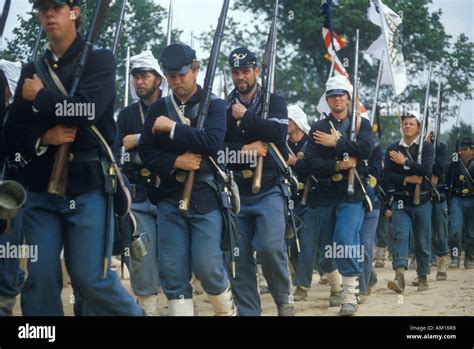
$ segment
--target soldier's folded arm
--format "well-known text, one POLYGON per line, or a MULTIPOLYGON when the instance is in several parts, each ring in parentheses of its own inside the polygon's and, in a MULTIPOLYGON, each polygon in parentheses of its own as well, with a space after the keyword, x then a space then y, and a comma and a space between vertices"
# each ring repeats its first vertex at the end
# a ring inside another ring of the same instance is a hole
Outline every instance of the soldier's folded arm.
POLYGON ((389 147, 386 152, 384 163, 385 164, 384 173, 384 183, 386 183, 388 190, 394 190, 395 185, 402 186, 406 185, 405 179, 409 174, 406 169, 403 171, 407 173, 402 174, 394 171, 394 170, 397 165, 390 159, 389 153, 392 149, 389 147))
POLYGON ((409 158, 404 165, 409 169, 408 174, 411 175, 423 176, 427 176, 431 174, 434 162, 434 148, 433 144, 425 142, 423 148, 422 158, 422 162, 423 163, 419 164, 415 161, 411 161, 409 158))
POLYGON ((362 117, 359 133, 357 136, 356 141, 351 141, 348 139, 341 137, 338 141, 336 145, 336 154, 341 157, 345 154, 349 154, 350 156, 355 157, 359 159, 368 159, 370 156, 373 149, 373 144, 372 133, 369 121, 362 117))
POLYGON ((267 143, 285 144, 288 130, 288 114, 286 102, 283 98, 277 95, 272 95, 271 97, 268 120, 262 119, 260 114, 257 115, 253 110, 247 110, 247 111, 242 119, 241 127, 246 129, 246 131, 250 137, 254 138, 267 143))
POLYGON ((53 122, 60 123, 67 126, 86 127, 96 124, 115 98, 115 58, 109 50, 101 49, 93 51, 89 62, 80 81, 76 94, 72 97, 67 97, 54 91, 44 88, 39 91, 33 104, 35 109, 43 116, 43 115, 53 122), (94 115, 75 115, 65 116, 60 113, 56 113, 58 104, 62 105, 66 102, 69 105, 79 106, 80 104, 87 103, 94 108, 94 115))
MULTIPOLYGON (((139 154, 143 164, 147 168, 153 173, 158 176, 163 180, 170 178, 174 170, 174 165, 179 155, 170 153, 158 148, 155 139, 155 137, 152 133, 152 129, 154 122, 154 117, 149 117, 149 113, 147 113, 147 117, 143 128, 142 135, 139 142, 139 154)), ((151 107, 149 112, 153 112, 151 107)))
MULTIPOLYGON (((308 142, 304 157, 304 164, 308 172, 312 173, 318 177, 330 177, 336 173, 336 159, 324 158, 319 156, 318 147, 315 143, 310 141, 308 142)), ((313 129, 309 132, 311 134, 316 131, 313 129)))
POLYGON ((206 121, 204 125, 204 130, 200 131, 195 128, 182 124, 178 123, 175 125, 173 141, 175 145, 184 147, 190 152, 200 154, 204 156, 210 156, 216 154, 218 150, 221 150, 223 146, 226 130, 226 125, 225 102, 222 100, 216 100, 211 103, 206 121))

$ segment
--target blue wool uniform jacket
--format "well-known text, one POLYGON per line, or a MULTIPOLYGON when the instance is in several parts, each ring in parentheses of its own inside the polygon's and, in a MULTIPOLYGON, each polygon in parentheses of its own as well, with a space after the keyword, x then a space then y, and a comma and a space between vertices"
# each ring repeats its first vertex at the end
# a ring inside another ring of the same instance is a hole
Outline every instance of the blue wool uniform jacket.
POLYGON ((447 147, 445 143, 439 142, 438 146, 435 151, 435 158, 433 166, 432 173, 433 175, 438 177, 438 185, 443 185, 445 184, 447 164, 447 147))
MULTIPOLYGON (((260 113, 255 113, 262 101, 263 94, 255 104, 249 107, 241 120, 240 128, 237 126, 237 122, 232 116, 232 105, 236 102, 227 100, 227 132, 225 138, 225 146, 230 151, 240 151, 244 145, 259 141, 270 143, 274 143, 279 150, 285 160, 289 158, 285 143, 287 139, 288 127, 288 116, 287 105, 283 97, 273 94, 270 99, 269 110, 269 115, 267 120, 262 119, 260 113)), ((263 163, 263 173, 261 193, 267 191, 279 183, 278 175, 270 177, 266 176, 265 173, 278 173, 277 165, 271 156, 267 153, 263 163)), ((227 167, 236 173, 236 180, 239 186, 240 195, 253 195, 251 190, 253 178, 239 179, 238 172, 245 170, 256 170, 249 164, 228 164, 227 167)))
MULTIPOLYGON (((346 154, 358 158, 357 170, 362 177, 365 173, 365 165, 362 160, 366 160, 370 157, 373 147, 373 142, 370 122, 362 117, 359 132, 355 141, 349 141, 350 127, 345 130, 346 137, 340 137, 335 148, 326 147, 315 143, 314 139, 311 138, 307 146, 304 160, 308 171, 314 175, 320 182, 316 187, 317 205, 328 205, 339 199, 349 202, 360 202, 363 200, 362 191, 356 179, 355 184, 355 191, 354 195, 347 195, 348 178, 349 170, 344 170, 340 172, 344 178, 338 182, 332 182, 331 177, 337 173, 335 167, 337 161, 343 161, 346 154)), ((342 126, 334 117, 331 113, 328 117, 315 123, 311 129, 310 133, 311 137, 316 130, 331 134, 331 126, 329 122, 330 120, 337 129, 342 126)), ((346 118, 350 124, 353 115, 349 114, 346 118)))
MULTIPOLYGON (((416 185, 414 184, 410 184, 404 185, 405 177, 413 175, 422 176, 431 179, 432 170, 435 156, 433 143, 428 142, 424 142, 422 156, 422 164, 416 163, 419 145, 414 142, 409 149, 403 147, 397 142, 389 146, 387 149, 384 162, 385 166, 384 171, 384 178, 387 189, 390 193, 396 192, 400 193, 407 192, 412 199, 416 185), (400 152, 408 158, 405 166, 399 165, 390 160, 389 154, 391 150, 400 152), (413 161, 409 158, 406 151, 408 151, 412 157, 413 161)), ((426 191, 431 189, 431 186, 424 177, 421 187, 421 192, 426 191)), ((413 200, 407 200, 408 204, 413 200)))
MULTIPOLYGON (((197 174, 207 172, 215 175, 215 171, 209 164, 207 157, 211 156, 216 160, 218 152, 222 151, 226 129, 225 102, 219 98, 211 101, 208 114, 205 122, 203 131, 199 131, 195 128, 198 118, 191 120, 191 127, 177 121, 174 133, 174 139, 170 140, 170 133, 151 134, 155 120, 160 116, 167 116, 171 118, 166 106, 165 98, 161 98, 151 105, 146 115, 145 122, 139 146, 139 153, 144 166, 154 174, 159 176, 161 181, 160 189, 167 192, 170 198, 180 199, 183 191, 183 183, 176 181, 176 174, 182 170, 175 170, 174 165, 177 158, 188 151, 195 154, 201 154, 203 158, 200 169, 197 174)), ((197 181, 196 180, 191 197, 191 207, 201 214, 210 212, 218 207, 216 191, 206 183, 197 181)), ((203 93, 202 87, 198 86, 198 91, 185 103, 185 114, 199 102, 203 93)), ((182 103, 173 94, 178 106, 182 103)))
MULTIPOLYGON (((144 202, 147 198, 147 181, 151 180, 150 176, 142 176, 141 171, 144 167, 141 162, 138 152, 138 144, 136 147, 127 151, 129 155, 129 161, 127 161, 121 166, 124 173, 126 174, 132 185, 132 198, 134 202, 144 202)), ((140 101, 126 107, 120 112, 117 120, 118 130, 118 142, 121 148, 123 144, 123 138, 128 135, 142 134, 143 124, 139 106, 141 104, 144 118, 149 108, 150 107, 141 101, 140 101)))
MULTIPOLYGON (((20 153, 28 163, 23 172, 24 184, 31 190, 37 192, 46 192, 57 147, 50 145, 45 154, 38 156, 36 149, 37 141, 47 130, 60 124, 71 127, 78 127, 75 140, 71 145, 71 153, 97 149, 101 149, 99 143, 90 133, 87 128, 95 124, 109 144, 112 145, 115 137, 115 127, 113 118, 115 94, 115 60, 113 55, 108 49, 94 49, 85 68, 76 93, 74 97, 66 97, 46 87, 39 91, 34 102, 27 101, 21 96, 25 78, 32 78, 36 71, 33 63, 27 64, 22 71, 6 127, 7 140, 10 153, 20 153), (88 103, 96 108, 94 117, 74 115, 70 116, 58 116, 56 112, 58 103, 88 103), (33 107, 38 111, 34 112, 33 107)), ((72 196, 98 189, 102 186, 103 178, 100 162, 71 162, 68 177, 67 194, 72 196)), ((48 48, 42 58, 48 61, 61 80, 66 89, 70 90, 73 78, 72 69, 72 63, 77 60, 85 44, 84 39, 78 35, 64 55, 56 61, 52 53, 48 48)))

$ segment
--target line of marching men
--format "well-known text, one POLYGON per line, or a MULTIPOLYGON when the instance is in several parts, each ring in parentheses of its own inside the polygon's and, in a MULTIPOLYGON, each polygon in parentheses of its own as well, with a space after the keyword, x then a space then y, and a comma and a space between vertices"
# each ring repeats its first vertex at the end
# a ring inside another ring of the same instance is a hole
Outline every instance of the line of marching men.
POLYGON ((359 294, 368 294, 374 282, 372 263, 375 237, 381 209, 385 218, 391 211, 393 267, 397 275, 387 286, 400 294, 404 289, 404 272, 408 266, 410 231, 413 235, 420 292, 427 289, 433 242, 438 261, 438 279, 446 278, 447 231, 446 200, 441 196, 432 204, 433 189, 442 194, 442 187, 454 177, 451 204, 452 262, 458 264, 462 247, 466 251, 465 268, 473 267, 474 237, 471 211, 474 204, 472 188, 472 140, 462 140, 460 159, 446 171, 440 148, 435 150, 429 138, 425 141, 421 163, 416 162, 421 119, 416 111, 401 116, 403 138, 387 149, 384 160, 380 146, 374 144, 370 122, 362 117, 355 121, 355 138, 350 137, 353 114, 349 110, 353 90, 345 78, 335 77, 328 81, 325 94, 331 113, 309 129, 306 114, 297 106, 288 106, 281 96, 271 94, 268 119, 262 119, 262 87, 258 82, 260 71, 255 54, 244 48, 236 48, 228 57, 234 88, 225 101, 213 95, 203 129, 196 128, 199 105, 203 91, 196 81, 200 66, 193 48, 183 44, 170 44, 160 55, 159 64, 150 52, 144 52, 131 59, 133 92, 140 100, 121 111, 117 123, 113 119, 115 92, 115 61, 110 51, 97 48, 93 50, 76 93, 66 97, 57 86, 71 89, 73 69, 85 41, 76 31, 76 18, 80 17, 80 8, 72 1, 36 1, 35 6, 50 42, 41 59, 23 67, 4 129, 5 146, 11 161, 21 168, 20 180, 27 190, 28 197, 20 219, 11 223, 2 239, 15 239, 19 243, 21 230, 27 245, 38 246, 38 261, 28 261, 28 276, 24 282, 16 261, 2 259, 0 269, 0 307, 6 315, 11 313, 15 298, 21 288, 21 308, 24 316, 63 316, 60 256, 63 249, 74 292, 76 315, 156 315, 157 295, 161 288, 168 300, 169 315, 194 316, 192 273, 201 282, 216 315, 259 316, 261 311, 255 252, 280 316, 294 316, 294 300, 305 300, 311 285, 314 264, 330 283, 329 305, 340 307, 341 316, 355 315, 360 302, 359 294), (137 222, 137 236, 146 238, 147 254, 138 260, 130 259, 131 283, 136 300, 129 295, 107 263, 112 253, 114 218, 110 210, 112 204, 108 186, 110 160, 90 130, 93 125, 109 145, 122 144, 121 164, 131 183, 133 202, 132 210, 137 222), (225 224, 215 180, 223 166, 232 171, 240 192, 240 212, 234 217, 238 233, 235 247, 236 275, 232 274, 228 257, 223 255, 221 246, 225 224), (65 198, 46 192, 57 149, 70 143, 72 153, 65 198), (276 149, 295 171, 302 185, 299 192, 289 201, 283 183, 285 179, 272 149, 276 149), (58 115, 57 105, 94 103, 95 115, 58 115), (252 154, 263 159, 262 186, 258 193, 253 193, 254 162, 237 154, 252 154), (190 170, 196 173, 189 210, 180 210, 185 177, 190 170), (288 212, 294 208, 302 227, 285 237, 288 212), (416 184, 422 185, 420 205, 412 204, 416 184), (292 294, 287 250, 290 254, 296 292, 292 294), (219 162, 223 150, 235 158, 219 162), (353 192, 347 192, 351 176, 354 180, 353 192), (370 178, 376 178, 378 184, 368 185, 370 178), (432 219, 435 235, 432 240, 432 219))

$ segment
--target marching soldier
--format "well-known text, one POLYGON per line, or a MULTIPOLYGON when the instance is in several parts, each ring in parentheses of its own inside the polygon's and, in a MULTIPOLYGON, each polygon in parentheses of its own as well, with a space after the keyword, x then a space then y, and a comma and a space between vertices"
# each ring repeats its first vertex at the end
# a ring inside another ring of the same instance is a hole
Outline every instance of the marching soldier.
POLYGON ((381 209, 381 204, 376 193, 379 189, 379 185, 382 174, 383 153, 380 144, 375 144, 371 155, 367 163, 366 174, 369 178, 369 185, 367 185, 366 190, 372 202, 373 206, 372 210, 366 210, 364 217, 363 223, 360 230, 360 240, 363 247, 364 255, 363 261, 360 263, 362 270, 359 280, 359 290, 360 292, 359 303, 363 303, 364 297, 370 295, 370 286, 371 276, 373 273, 374 242, 381 209))
POLYGON ((237 315, 220 247, 223 222, 214 187, 216 171, 210 164, 209 157, 215 157, 222 149, 226 130, 225 105, 223 101, 214 96, 211 100, 203 131, 195 129, 200 99, 204 92, 196 82, 200 64, 196 59, 196 52, 187 45, 175 43, 165 48, 160 57, 160 64, 173 94, 157 101, 149 107, 140 141, 139 154, 145 167, 160 178, 161 182, 152 199, 157 204, 159 232, 158 250, 160 258, 160 279, 163 290, 167 298, 170 315, 177 316, 193 316, 193 290, 190 282, 192 271, 201 282, 204 289, 217 316, 237 315), (182 212, 179 207, 187 171, 197 171, 189 210, 182 212))
POLYGON ((132 93, 137 96, 140 100, 122 110, 118 117, 119 137, 124 151, 121 160, 123 170, 130 180, 132 190, 131 191, 133 203, 131 208, 137 223, 137 235, 145 234, 148 239, 147 254, 138 261, 130 257, 130 277, 132 289, 137 297, 139 305, 150 315, 157 315, 157 295, 160 289, 158 262, 158 232, 156 207, 148 200, 147 187, 152 181, 152 176, 149 170, 142 165, 138 152, 138 143, 149 106, 161 97, 161 92, 167 90, 167 83, 157 61, 150 51, 144 51, 138 55, 131 57, 132 93))
POLYGON ((237 262, 237 276, 232 282, 236 303, 241 316, 259 316, 261 312, 261 301, 257 290, 256 265, 253 255, 254 249, 258 252, 264 275, 280 316, 294 316, 294 308, 290 301, 290 282, 288 270, 288 263, 284 240, 285 226, 285 199, 280 185, 282 181, 281 174, 274 159, 267 152, 269 142, 274 143, 286 160, 288 154, 285 143, 288 131, 288 115, 286 103, 282 97, 272 94, 269 107, 269 116, 267 120, 261 119, 262 97, 262 87, 257 81, 260 72, 255 55, 246 48, 236 48, 229 56, 229 64, 232 70, 232 78, 235 88, 229 95, 227 101, 227 121, 228 129, 225 140, 226 150, 239 154, 246 154, 251 156, 237 163, 228 164, 228 168, 233 171, 241 196, 241 210, 237 217, 237 227, 240 235, 238 243, 239 251, 237 262), (257 156, 264 158, 261 192, 255 194, 251 191, 257 156))
MULTIPOLYGON (((8 167, 7 159, 8 153, 5 142, 4 135, 4 122, 14 96, 15 90, 21 71, 21 64, 4 60, 0 60, 0 190, 2 190, 1 183, 4 180, 18 180, 15 175, 8 167)), ((11 316, 16 302, 16 298, 24 281, 24 272, 20 267, 19 262, 20 258, 0 258, 0 316, 11 316)), ((21 210, 13 220, 4 220, 0 219, 0 246, 7 248, 8 245, 13 246, 20 246, 22 242, 21 226, 22 216, 21 210)), ((0 199, 0 213, 4 210, 0 199)))
POLYGON ((7 124, 7 141, 11 151, 25 159, 26 163, 22 175, 28 191, 28 199, 24 211, 23 228, 27 245, 38 246, 39 259, 35 262, 28 261, 28 276, 22 291, 22 313, 27 316, 63 316, 60 252, 64 245, 65 259, 74 290, 83 302, 83 315, 143 315, 143 311, 121 285, 117 275, 110 271, 110 254, 103 251, 110 251, 113 222, 113 212, 108 211, 108 200, 104 187, 105 179, 100 160, 105 158, 99 143, 87 129, 94 124, 111 146, 114 139, 115 59, 109 50, 97 48, 91 54, 75 95, 69 98, 59 91, 58 83, 51 83, 54 76, 60 81, 66 90, 70 91, 77 60, 85 45, 85 40, 77 31, 81 10, 76 0, 37 0, 34 4, 41 26, 48 36, 49 44, 46 51, 37 64, 29 63, 23 69, 7 124), (48 183, 58 147, 63 144, 70 144, 72 153, 65 198, 47 193, 48 183), (74 111, 65 115, 57 106, 65 104, 74 111), (50 81, 40 79, 39 75, 47 77, 50 81), (96 111, 87 114, 83 109, 96 111))
POLYGON ((462 244, 465 240, 465 255, 464 266, 466 269, 474 267, 474 185, 473 181, 474 175, 474 163, 473 159, 474 151, 474 145, 471 137, 466 137, 461 140, 460 146, 459 159, 450 163, 447 172, 447 181, 450 185, 450 212, 451 216, 450 233, 451 263, 449 268, 459 268, 462 244), (463 228, 464 227, 465 237, 463 240, 463 228))
POLYGON ((357 253, 344 252, 342 257, 336 252, 342 248, 345 252, 349 249, 362 253, 360 245, 359 233, 364 216, 362 189, 360 184, 356 183, 354 187, 355 191, 352 195, 348 195, 348 177, 350 169, 357 169, 361 176, 361 182, 366 179, 363 175, 363 160, 369 159, 373 146, 370 122, 363 118, 356 122, 356 141, 349 140, 351 120, 354 116, 349 111, 349 104, 352 98, 352 87, 346 78, 342 76, 336 76, 329 79, 326 85, 326 99, 331 112, 326 118, 317 122, 310 131, 314 141, 308 143, 305 155, 305 161, 308 171, 320 181, 316 187, 316 193, 318 205, 319 238, 318 247, 322 256, 321 267, 326 274, 331 285, 330 306, 336 306, 341 305, 340 316, 351 316, 357 312, 358 306, 356 293, 357 285, 357 278, 362 270, 359 264, 357 253), (343 287, 341 291, 341 280, 343 287))
POLYGON ((288 117, 289 121, 288 132, 288 145, 291 150, 289 156, 288 163, 293 169, 300 183, 304 183, 305 188, 298 190, 297 196, 294 200, 295 210, 295 214, 301 221, 301 228, 298 232, 299 245, 301 250, 299 254, 293 243, 291 251, 293 258, 290 258, 295 269, 294 282, 296 289, 293 296, 295 301, 305 301, 311 288, 314 264, 317 258, 316 252, 317 226, 313 192, 311 189, 316 184, 313 179, 309 179, 304 164, 304 154, 307 144, 309 138, 308 133, 310 129, 307 119, 306 113, 297 105, 288 105, 288 117))
MULTIPOLYGON (((448 239, 449 241, 448 222, 448 210, 446 196, 446 180, 445 182, 447 165, 447 148, 446 143, 438 142, 438 145, 435 144, 435 159, 432 172, 432 183, 439 195, 433 195, 432 202, 433 206, 432 219, 432 243, 433 247, 432 251, 437 257, 437 268, 436 281, 447 280, 447 257, 449 252, 448 239)), ((429 141, 434 143, 434 136, 432 132, 429 135, 429 141)))
POLYGON ((424 141, 421 164, 416 163, 419 145, 419 137, 421 117, 417 111, 410 111, 401 117, 403 138, 398 142, 388 147, 385 157, 384 177, 388 191, 394 198, 392 206, 393 252, 393 268, 396 273, 395 279, 387 284, 388 288, 398 293, 403 293, 405 286, 404 273, 408 266, 408 258, 410 229, 413 230, 418 279, 418 291, 424 291, 428 289, 427 275, 431 273, 431 216, 432 212, 431 197, 431 185, 428 181, 431 177, 435 154, 433 144, 429 142, 424 141), (414 205, 415 189, 416 185, 421 185, 420 204, 414 205))

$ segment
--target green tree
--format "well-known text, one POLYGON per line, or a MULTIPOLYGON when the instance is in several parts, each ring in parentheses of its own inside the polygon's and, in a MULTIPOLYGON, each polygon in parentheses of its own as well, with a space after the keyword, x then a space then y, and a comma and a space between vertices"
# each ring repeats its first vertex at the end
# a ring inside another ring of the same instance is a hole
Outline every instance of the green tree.
MULTIPOLYGON (((128 1, 126 11, 124 23, 116 55, 117 69, 117 77, 116 81, 117 95, 116 105, 119 109, 123 106, 125 81, 125 64, 127 47, 130 47, 131 55, 135 55, 149 48, 157 58, 166 44, 166 32, 167 10, 150 0, 141 0, 139 1, 128 1)), ((13 38, 7 42, 7 47, 2 56, 21 61, 25 63, 30 60, 39 27, 35 12, 30 10, 24 19, 20 19, 13 32, 13 38)), ((110 7, 100 35, 96 45, 102 47, 112 48, 122 1, 118 0, 113 0, 110 7)), ((95 0, 83 0, 81 4, 81 15, 83 23, 81 33, 83 34, 87 31, 90 18, 96 2, 95 0)), ((182 32, 173 30, 173 40, 178 40, 182 32)), ((44 47, 46 41, 44 37, 40 48, 44 47)))
POLYGON ((451 153, 452 154, 456 151, 456 147, 458 140, 459 142, 465 137, 469 137, 473 138, 473 132, 472 125, 468 124, 461 120, 459 125, 454 125, 447 135, 448 161, 451 153))
MULTIPOLYGON (((455 106, 449 106, 447 102, 454 99, 471 98, 472 89, 469 84, 473 77, 473 64, 472 51, 474 46, 463 33, 453 44, 453 37, 447 35, 440 21, 441 10, 430 13, 428 7, 430 0, 385 0, 384 3, 403 17, 403 53, 407 65, 410 87, 395 100, 399 102, 423 104, 425 90, 428 62, 433 62, 435 66, 435 75, 432 80, 433 84, 441 75, 443 84, 444 116, 451 117, 455 112, 455 106)), ((279 91, 291 102, 301 102, 309 115, 316 115, 315 108, 323 91, 330 64, 323 58, 327 51, 322 40, 321 27, 324 19, 319 13, 319 3, 311 0, 280 0, 276 84, 279 91)), ((332 4, 333 27, 338 34, 346 37, 348 42, 345 48, 339 52, 339 57, 343 63, 348 63, 346 67, 349 74, 353 73, 354 42, 356 29, 360 28, 360 49, 365 50, 380 34, 380 28, 372 24, 367 18, 367 2, 357 0, 343 0, 332 4)), ((245 15, 239 14, 240 18, 247 16, 245 22, 260 23, 252 27, 248 36, 254 40, 247 45, 264 51, 262 46, 255 45, 257 35, 262 43, 267 36, 262 35, 262 28, 268 28, 274 2, 266 0, 239 0, 235 3, 234 10, 243 11, 245 15)), ((361 78, 361 89, 362 99, 367 108, 371 106, 377 72, 376 64, 370 66, 361 53, 359 70, 361 78)), ((380 100, 384 101, 393 95, 391 88, 382 87, 380 100)), ((434 107, 436 92, 432 87, 431 92, 432 107, 434 107)))

